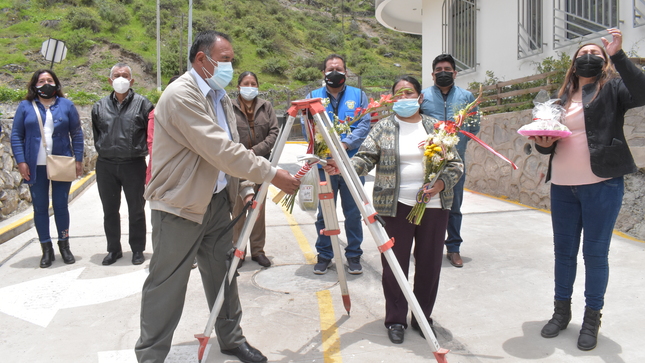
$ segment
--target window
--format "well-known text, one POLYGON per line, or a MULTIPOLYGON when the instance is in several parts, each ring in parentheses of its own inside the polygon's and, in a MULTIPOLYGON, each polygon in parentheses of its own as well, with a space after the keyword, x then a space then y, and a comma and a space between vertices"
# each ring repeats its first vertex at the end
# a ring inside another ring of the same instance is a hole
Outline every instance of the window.
POLYGON ((644 25, 645 25, 645 0, 633 0, 633 27, 638 27, 644 25))
POLYGON ((536 54, 541 53, 543 46, 543 21, 542 0, 518 0, 518 60, 536 54))
POLYGON ((457 69, 460 72, 474 71, 476 66, 476 0, 444 0, 443 6, 442 27, 442 45, 443 53, 451 54, 455 60, 457 69))
POLYGON ((608 28, 617 27, 618 23, 618 0, 554 0, 554 44, 556 48, 583 41, 586 39, 592 39, 604 35, 604 30, 608 28))

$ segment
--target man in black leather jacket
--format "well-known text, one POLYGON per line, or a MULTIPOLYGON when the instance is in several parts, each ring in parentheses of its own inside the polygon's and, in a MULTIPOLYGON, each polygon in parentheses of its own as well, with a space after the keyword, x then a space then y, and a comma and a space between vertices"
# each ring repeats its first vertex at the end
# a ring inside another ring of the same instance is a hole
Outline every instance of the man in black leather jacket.
POLYGON ((145 158, 148 153, 147 144, 147 133, 148 115, 154 107, 150 101, 130 88, 134 82, 131 69, 126 63, 118 63, 111 68, 109 82, 115 91, 98 101, 92 108, 92 124, 95 146, 98 153, 96 168, 96 178, 104 214, 104 228, 108 244, 107 248, 108 254, 101 263, 109 266, 122 257, 120 219, 121 189, 124 192, 128 206, 129 224, 129 242, 132 252, 132 264, 142 264, 145 260, 143 253, 146 243, 145 200, 143 196, 145 184, 146 163, 145 158))

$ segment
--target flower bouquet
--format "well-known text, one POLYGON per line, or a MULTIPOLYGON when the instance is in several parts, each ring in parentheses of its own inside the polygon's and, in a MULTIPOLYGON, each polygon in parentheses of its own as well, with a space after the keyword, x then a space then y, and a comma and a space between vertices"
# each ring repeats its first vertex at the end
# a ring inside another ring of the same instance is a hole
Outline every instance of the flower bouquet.
POLYGON ((457 129, 453 123, 440 122, 435 125, 436 131, 420 144, 420 148, 424 149, 423 163, 424 175, 424 184, 419 190, 416 197, 416 203, 407 217, 408 221, 417 225, 421 223, 427 204, 430 200, 430 195, 426 192, 433 187, 446 165, 448 160, 455 157, 455 152, 454 148, 459 141, 457 134, 457 129))
POLYGON ((479 95, 475 100, 461 109, 454 112, 454 121, 447 120, 435 123, 435 133, 428 136, 427 140, 418 146, 424 149, 423 165, 424 167, 424 184, 419 190, 417 194, 417 202, 407 217, 410 222, 419 225, 425 212, 426 204, 430 201, 430 197, 427 191, 431 189, 443 170, 448 160, 454 159, 456 151, 454 148, 459 141, 458 133, 461 133, 472 139, 497 156, 510 163, 514 170, 518 168, 513 162, 496 151, 491 147, 471 133, 460 129, 464 124, 468 124, 477 113, 474 109, 478 106, 482 98, 482 89, 480 86, 479 95))
MULTIPOLYGON (((355 112, 353 117, 348 117, 345 119, 339 119, 335 114, 332 122, 332 126, 330 132, 338 135, 351 133, 351 126, 355 121, 359 120, 368 114, 372 114, 373 116, 379 112, 390 109, 395 97, 407 90, 406 88, 398 91, 395 95, 382 95, 378 102, 371 98, 367 108, 356 108, 355 112)), ((322 135, 316 128, 314 124, 308 120, 306 123, 307 134, 309 141, 307 154, 312 154, 322 159, 326 159, 331 157, 331 152, 322 135)), ((282 192, 272 199, 275 203, 279 203, 292 213, 298 192, 298 190, 292 196, 282 192)), ((306 162, 294 176, 296 179, 302 179, 312 168, 313 164, 306 162)), ((328 104, 329 99, 322 99, 323 105, 328 104)))
MULTIPOLYGON (((319 158, 324 160, 331 156, 331 152, 322 135, 311 122, 307 122, 307 134, 310 141, 307 151, 308 154, 312 154, 319 158)), ((351 119, 343 120, 335 116, 332 125, 332 131, 338 135, 351 133, 351 129, 350 127, 353 122, 351 119)), ((280 193, 274 200, 278 200, 282 206, 284 206, 291 214, 298 194, 298 189, 294 194, 290 195, 285 193, 280 193)), ((305 162, 301 169, 293 176, 297 179, 301 180, 312 168, 316 163, 305 162)))

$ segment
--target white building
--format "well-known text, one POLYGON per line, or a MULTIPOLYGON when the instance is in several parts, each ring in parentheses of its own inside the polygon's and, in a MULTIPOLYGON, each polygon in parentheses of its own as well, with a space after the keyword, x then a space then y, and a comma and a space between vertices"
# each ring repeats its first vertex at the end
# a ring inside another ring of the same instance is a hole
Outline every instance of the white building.
POLYGON ((605 28, 616 27, 623 31, 623 48, 630 57, 645 57, 645 0, 375 0, 376 17, 381 24, 396 31, 422 35, 423 87, 432 85, 432 60, 441 53, 451 53, 458 63, 457 85, 465 87, 472 81, 482 82, 486 77, 486 71, 492 71, 499 80, 508 80, 536 74, 536 66, 548 57, 560 58, 558 53, 566 52, 571 57, 580 44, 591 42, 601 44, 600 36, 608 38, 605 28))

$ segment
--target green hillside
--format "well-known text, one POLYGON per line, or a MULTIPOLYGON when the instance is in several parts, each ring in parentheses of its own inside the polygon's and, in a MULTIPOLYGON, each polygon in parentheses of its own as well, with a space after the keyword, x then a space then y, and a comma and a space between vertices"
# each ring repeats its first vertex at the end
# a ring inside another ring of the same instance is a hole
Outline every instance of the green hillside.
MULTIPOLYGON (((407 73, 421 75, 421 37, 391 31, 382 26, 374 19, 374 1, 365 0, 193 0, 193 35, 202 30, 213 29, 227 33, 232 37, 236 58, 234 65, 237 75, 250 69, 259 75, 262 91, 293 92, 309 84, 318 84, 321 77, 320 66, 325 56, 333 52, 345 56, 351 72, 362 76, 363 87, 389 86, 396 75, 407 73)), ((68 48, 67 59, 53 67, 62 80, 66 92, 78 103, 88 102, 110 90, 107 80, 110 66, 124 60, 132 65, 136 78, 135 89, 154 98, 156 82, 156 0, 0 0, 0 99, 12 96, 12 89, 23 89, 34 70, 51 66, 40 54, 41 43, 51 37, 65 41, 68 48)), ((161 0, 161 66, 163 85, 170 77, 186 69, 188 1, 161 0)))

